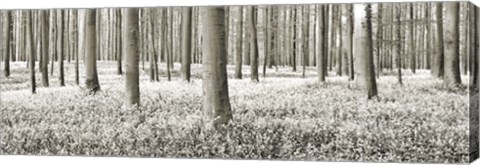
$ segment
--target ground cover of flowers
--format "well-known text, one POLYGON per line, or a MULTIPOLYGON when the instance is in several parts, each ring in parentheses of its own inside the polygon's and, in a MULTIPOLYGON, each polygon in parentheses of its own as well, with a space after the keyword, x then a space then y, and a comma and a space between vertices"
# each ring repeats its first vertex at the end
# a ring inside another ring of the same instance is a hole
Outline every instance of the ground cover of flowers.
MULTIPOLYGON (((29 91, 29 75, 25 63, 13 63, 11 78, 0 77, 1 100, 0 121, 0 154, 51 155, 165 157, 188 158, 275 159, 312 160, 403 162, 467 162, 468 156, 468 90, 450 90, 441 86, 442 82, 431 77, 428 70, 420 70, 418 74, 413 75, 407 71, 404 76, 404 87, 399 86, 394 73, 387 72, 377 80, 379 93, 379 97, 368 101, 362 91, 347 81, 347 77, 337 77, 331 72, 326 84, 318 84, 316 76, 315 68, 308 68, 306 78, 301 78, 301 69, 294 74, 290 68, 268 69, 266 78, 260 78, 261 83, 252 83, 249 78, 248 67, 244 67, 244 80, 233 79, 234 66, 228 66, 230 99, 234 120, 224 132, 202 131, 201 124, 201 109, 202 105, 201 92, 201 65, 193 65, 191 84, 179 81, 179 64, 175 65, 172 81, 168 82, 164 73, 165 65, 161 65, 161 82, 148 82, 148 63, 141 73, 141 107, 137 110, 122 108, 124 100, 124 91, 123 77, 116 74, 114 62, 99 62, 99 75, 102 91, 95 95, 87 95, 83 87, 74 85, 73 62, 66 65, 67 87, 58 87, 57 69, 50 78, 51 87, 47 88, 41 87, 41 75, 37 73, 38 92, 33 96, 29 91)), ((468 77, 463 77, 464 84, 468 81, 468 77)))

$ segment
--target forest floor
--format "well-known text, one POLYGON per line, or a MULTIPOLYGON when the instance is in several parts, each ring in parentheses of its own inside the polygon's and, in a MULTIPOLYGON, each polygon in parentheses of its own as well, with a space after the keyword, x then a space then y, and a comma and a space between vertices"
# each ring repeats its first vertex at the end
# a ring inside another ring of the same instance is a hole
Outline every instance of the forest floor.
MULTIPOLYGON (((398 86, 395 72, 387 72, 377 79, 378 85, 379 97, 368 101, 364 93, 348 82, 347 77, 339 77, 330 72, 326 84, 318 84, 315 68, 309 67, 305 78, 301 78, 301 67, 295 74, 290 68, 268 69, 266 78, 260 77, 260 83, 251 83, 249 76, 249 67, 243 66, 244 79, 240 80, 233 79, 234 66, 228 66, 230 100, 233 112, 233 121, 226 132, 209 132, 201 131, 202 86, 201 79, 201 65, 192 65, 192 83, 181 82, 179 74, 180 64, 175 65, 170 83, 166 80, 164 63, 160 65, 160 82, 149 82, 147 72, 141 71, 140 83, 141 103, 139 110, 123 109, 124 95, 123 77, 116 74, 116 64, 112 62, 98 62, 99 79, 102 91, 95 95, 88 95, 84 89, 83 64, 81 64, 81 87, 74 85, 74 63, 66 63, 66 87, 59 87, 57 69, 50 78, 50 88, 41 87, 41 74, 37 73, 36 78, 39 86, 35 95, 30 94, 29 73, 25 63, 14 62, 11 66, 11 74, 10 78, 0 77, 1 92, 0 129, 0 154, 110 156, 172 157, 183 158, 278 159, 313 160, 403 162, 466 162, 468 158, 468 111, 469 101, 467 89, 449 90, 442 86, 442 81, 431 77, 428 70, 420 70, 414 75, 405 69, 403 86, 398 86)), ((463 83, 467 85, 468 77, 463 76, 463 83)), ((145 64, 146 71, 149 65, 145 64)))

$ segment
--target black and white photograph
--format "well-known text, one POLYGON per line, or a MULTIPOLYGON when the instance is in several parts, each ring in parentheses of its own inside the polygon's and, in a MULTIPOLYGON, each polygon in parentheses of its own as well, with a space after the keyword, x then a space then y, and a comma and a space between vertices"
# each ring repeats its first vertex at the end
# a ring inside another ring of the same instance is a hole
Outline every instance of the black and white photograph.
POLYGON ((470 163, 479 157, 479 98, 480 12, 478 7, 469 1, 420 2, 394 2, 234 5, 82 8, 21 9, 0 9, 0 155, 202 159, 301 161, 407 163, 470 163))

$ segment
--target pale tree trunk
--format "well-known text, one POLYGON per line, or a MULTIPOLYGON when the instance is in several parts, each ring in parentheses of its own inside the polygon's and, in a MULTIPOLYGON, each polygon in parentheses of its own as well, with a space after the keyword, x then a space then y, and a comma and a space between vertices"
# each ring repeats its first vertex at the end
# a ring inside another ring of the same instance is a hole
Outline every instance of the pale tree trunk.
POLYGON ((200 9, 202 21, 202 30, 204 39, 202 44, 203 58, 203 105, 204 125, 207 130, 215 129, 219 128, 219 126, 227 124, 232 118, 232 113, 229 100, 227 72, 226 73, 227 54, 225 42, 225 34, 224 15, 225 11, 223 7, 202 7, 200 9))
POLYGON ((263 68, 263 78, 267 77, 266 76, 266 72, 269 58, 270 48, 270 37, 271 37, 268 29, 270 28, 270 17, 271 7, 267 6, 264 6, 263 9, 263 27, 263 34, 264 40, 263 45, 264 51, 263 68))
POLYGON ((4 59, 4 73, 5 77, 9 77, 10 73, 10 41, 11 43, 10 34, 10 15, 11 15, 9 10, 5 10, 3 14, 3 27, 4 41, 2 46, 4 47, 3 52, 5 58, 4 59))
POLYGON ((383 7, 382 3, 378 3, 377 6, 377 27, 376 46, 376 66, 375 64, 377 71, 376 69, 376 74, 377 78, 379 78, 383 68, 382 69, 382 65, 381 54, 383 53, 382 49, 382 45, 383 41, 381 41, 383 38, 383 26, 382 22, 383 16, 383 7))
POLYGON ((327 72, 323 71, 326 69, 325 60, 326 55, 325 46, 327 44, 323 43, 327 40, 324 39, 325 33, 324 22, 324 5, 318 5, 316 6, 318 15, 317 15, 316 19, 316 23, 315 32, 316 30, 315 36, 316 50, 315 52, 316 54, 318 78, 319 82, 321 83, 325 82, 325 73, 327 72))
POLYGON ((450 87, 456 86, 461 84, 459 62, 459 38, 458 40, 459 34, 459 2, 445 2, 445 15, 444 28, 445 26, 444 32, 445 36, 444 41, 444 51, 445 55, 444 62, 444 84, 450 87))
POLYGON ((76 85, 80 85, 80 81, 79 64, 79 33, 80 29, 78 27, 78 23, 79 19, 78 14, 79 14, 78 10, 74 10, 76 11, 72 11, 72 18, 70 19, 73 19, 71 27, 73 30, 72 35, 73 33, 73 40, 74 44, 71 45, 72 52, 72 56, 74 56, 75 60, 75 83, 76 85))
POLYGON ((304 31, 303 38, 302 42, 304 42, 302 49, 303 50, 303 54, 301 62, 302 62, 302 78, 305 78, 306 74, 305 76, 306 67, 307 63, 309 60, 310 46, 309 39, 311 35, 309 30, 310 24, 309 17, 310 19, 310 13, 309 6, 305 5, 306 6, 303 6, 304 17, 302 18, 305 25, 304 25, 302 30, 304 31))
POLYGON ((342 54, 344 63, 343 64, 343 73, 348 73, 349 79, 349 80, 353 80, 354 78, 353 67, 352 60, 353 62, 352 43, 352 30, 351 23, 352 19, 351 15, 350 4, 342 4, 342 16, 343 14, 342 23, 342 31, 341 29, 342 37, 342 54))
POLYGON ((191 39, 192 23, 191 19, 192 9, 191 7, 184 7, 182 10, 182 50, 181 48, 182 54, 182 65, 181 72, 182 80, 189 82, 190 82, 190 78, 191 52, 191 46, 192 48, 191 39))
POLYGON ((238 10, 239 13, 237 18, 239 23, 240 24, 236 25, 236 26, 238 30, 237 35, 237 42, 235 54, 236 63, 235 64, 235 78, 238 79, 242 79, 242 71, 243 59, 242 54, 243 54, 242 50, 243 42, 244 38, 242 36, 244 32, 243 31, 243 7, 239 5, 238 10))
POLYGON ((172 32, 173 34, 172 26, 171 24, 173 23, 172 18, 173 16, 171 8, 167 9, 168 18, 167 25, 166 29, 167 29, 166 37, 167 51, 168 53, 166 54, 167 70, 167 80, 170 81, 171 81, 171 71, 170 71, 172 63, 172 52, 173 37, 172 32))
POLYGON ((334 41, 336 42, 335 49, 336 63, 337 75, 341 76, 344 75, 345 72, 343 71, 346 71, 343 66, 344 64, 345 66, 344 61, 342 57, 342 50, 341 50, 343 42, 341 35, 342 24, 341 21, 341 9, 342 8, 338 7, 336 13, 336 14, 337 24, 335 28, 337 28, 335 31, 336 40, 334 41))
POLYGON ((250 17, 249 16, 248 7, 242 7, 242 10, 244 10, 242 14, 243 14, 243 25, 242 23, 243 29, 243 39, 242 50, 243 64, 248 65, 250 65, 250 45, 249 41, 252 41, 248 38, 252 37, 248 34, 251 34, 248 32, 249 26, 249 21, 250 17))
POLYGON ((320 14, 316 13, 316 5, 308 5, 308 7, 307 9, 309 14, 308 15, 308 22, 309 26, 308 33, 309 33, 308 38, 308 50, 309 48, 308 66, 314 66, 316 63, 315 59, 316 59, 315 53, 316 49, 315 50, 316 45, 315 40, 315 26, 318 26, 314 23, 316 23, 316 17, 320 14))
POLYGON ((367 91, 367 98, 370 99, 377 95, 377 88, 374 70, 373 58, 371 29, 371 5, 367 3, 363 4, 354 4, 354 13, 355 17, 354 22, 354 44, 353 51, 356 56, 355 61, 356 82, 361 88, 365 88, 367 91))
MULTIPOLYGON (((296 23, 294 30, 292 30, 292 32, 295 36, 294 35, 293 40, 295 45, 295 49, 293 53, 292 54, 292 71, 295 72, 297 71, 297 61, 302 61, 296 59, 303 56, 303 31, 304 33, 303 28, 304 25, 302 17, 303 17, 302 6, 300 5, 295 7, 294 7, 292 11, 295 17, 292 21, 295 25, 296 23)), ((284 21, 287 22, 288 24, 288 21, 284 21)))
POLYGON ((85 46, 85 59, 86 81, 86 86, 90 93, 93 94, 101 89, 100 88, 100 87, 98 79, 97 68, 96 64, 97 56, 96 58, 98 52, 97 49, 97 37, 98 37, 96 33, 96 15, 97 13, 96 9, 86 9, 86 23, 85 46))
POLYGON ((123 55, 126 59, 125 85, 125 92, 126 98, 125 102, 126 108, 129 108, 136 105, 140 105, 139 79, 139 72, 138 37, 139 26, 138 23, 138 10, 140 9, 134 8, 123 9, 125 10, 122 16, 122 22, 124 26, 123 33, 123 39, 122 46, 123 50, 122 51, 123 55))
MULTIPOLYGON (((77 56, 83 55, 82 56, 82 58, 85 63, 85 29, 86 25, 85 18, 85 9, 79 9, 78 12, 78 49, 77 56)), ((77 67, 76 65, 76 70, 78 70, 77 67)), ((79 56, 78 58, 80 58, 79 56)))
POLYGON ((33 30, 32 23, 33 23, 32 19, 32 15, 31 11, 27 10, 23 13, 27 15, 26 24, 26 39, 27 43, 26 47, 29 57, 29 64, 31 83, 31 91, 34 95, 36 93, 36 89, 35 72, 35 58, 34 45, 35 43, 33 35, 33 30))
POLYGON ((254 82, 259 82, 258 69, 258 58, 259 52, 258 48, 257 31, 255 21, 256 23, 256 17, 255 8, 254 6, 250 6, 249 9, 249 13, 250 21, 249 26, 250 24, 250 57, 251 55, 250 60, 251 80, 254 82))

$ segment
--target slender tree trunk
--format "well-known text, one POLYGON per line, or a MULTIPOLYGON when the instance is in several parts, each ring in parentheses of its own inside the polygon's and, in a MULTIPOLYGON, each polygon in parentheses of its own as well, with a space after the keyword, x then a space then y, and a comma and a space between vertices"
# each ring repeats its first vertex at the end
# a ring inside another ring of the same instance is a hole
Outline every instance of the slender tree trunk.
POLYGON ((357 69, 355 69, 357 76, 356 75, 357 84, 361 87, 367 89, 367 98, 370 99, 377 95, 377 88, 374 70, 371 31, 371 6, 368 2, 364 4, 354 4, 355 19, 354 30, 354 53, 356 56, 356 65, 357 69))
POLYGON ((97 68, 96 63, 97 57, 96 57, 98 52, 97 49, 97 45, 96 24, 96 16, 97 12, 96 9, 86 9, 86 22, 85 47, 85 54, 86 82, 86 86, 92 95, 93 94, 100 90, 100 87, 98 79, 97 68))
POLYGON ((122 51, 123 47, 122 40, 122 36, 121 34, 123 29, 122 26, 122 20, 121 9, 116 9, 117 21, 117 26, 116 24, 117 32, 117 45, 118 45, 116 54, 117 56, 117 73, 118 75, 122 75, 123 73, 122 67, 123 53, 122 51))
POLYGON ((444 63, 445 68, 444 73, 444 84, 450 87, 459 85, 461 84, 459 62, 459 38, 458 40, 459 34, 459 2, 445 2, 444 4, 446 9, 445 12, 445 19, 444 23, 445 27, 444 31, 445 37, 444 50, 445 54, 444 63))
MULTIPOLYGON (((324 48, 323 53, 323 67, 324 75, 327 76, 328 74, 328 62, 329 60, 328 53, 331 49, 329 46, 330 42, 329 33, 329 29, 330 23, 329 23, 331 19, 329 16, 329 5, 324 5, 323 8, 324 13, 322 14, 324 15, 323 22, 324 25, 322 30, 323 36, 323 45, 324 48)), ((353 26, 352 27, 353 29, 353 26)), ((353 52, 353 49, 352 50, 353 52)))
POLYGON ((23 12, 25 13, 27 17, 26 22, 26 30, 27 34, 26 35, 26 39, 27 43, 26 48, 28 52, 29 58, 29 64, 31 83, 31 91, 34 95, 36 93, 36 89, 35 72, 35 56, 34 46, 35 42, 34 40, 33 31, 34 31, 32 26, 33 22, 32 20, 33 20, 31 11, 27 10, 23 12))
POLYGON ((47 14, 45 10, 41 10, 39 14, 39 18, 41 31, 41 39, 42 45, 41 43, 42 50, 41 55, 42 61, 40 65, 40 67, 42 75, 42 84, 44 87, 48 87, 49 85, 48 71, 49 55, 48 51, 49 47, 48 38, 49 29, 47 28, 48 20, 46 14, 47 14))
POLYGON ((309 60, 310 48, 310 39, 309 39, 311 35, 309 30, 310 26, 310 21, 309 19, 310 15, 310 11, 309 6, 305 5, 304 7, 303 5, 303 10, 304 14, 303 21, 306 25, 303 26, 304 35, 303 37, 303 41, 301 42, 304 42, 302 49, 303 50, 303 54, 301 62, 302 62, 302 78, 305 78, 306 75, 305 74, 306 66, 309 60))
POLYGON ((436 25, 437 29, 436 30, 435 47, 435 51, 433 63, 432 72, 434 76, 439 78, 443 78, 444 74, 444 46, 443 25, 443 7, 442 3, 438 2, 440 3, 436 3, 436 12, 435 10, 436 16, 436 25))
POLYGON ((270 28, 270 17, 271 7, 265 6, 264 5, 263 19, 264 31, 263 29, 264 42, 263 47, 264 45, 264 50, 263 69, 263 78, 267 77, 266 76, 266 72, 269 58, 270 48, 270 37, 271 37, 268 29, 270 28))
POLYGON ((228 82, 226 69, 227 55, 225 42, 224 7, 203 7, 200 8, 203 27, 202 30, 204 39, 202 47, 203 55, 203 103, 204 125, 207 130, 218 129, 219 126, 227 124, 232 118, 232 113, 229 100, 228 87, 228 82))
POLYGON ((192 44, 191 43, 192 19, 191 21, 192 8, 190 7, 184 7, 182 10, 182 50, 182 69, 181 67, 182 73, 182 79, 185 81, 190 82, 190 76, 191 54, 191 50, 192 44))
POLYGON ((258 48, 257 31, 255 21, 256 23, 256 16, 255 7, 251 6, 249 7, 250 27, 250 47, 251 45, 250 52, 250 60, 251 76, 251 80, 254 82, 259 82, 258 69, 258 56, 259 52, 258 48))
POLYGON ((167 37, 167 42, 164 43, 169 43, 168 47, 167 45, 167 50, 168 54, 166 54, 167 68, 167 77, 168 81, 171 81, 171 71, 170 71, 172 63, 173 49, 172 51, 173 45, 172 47, 173 41, 173 33, 172 26, 171 24, 173 23, 172 19, 173 15, 171 10, 169 11, 167 11, 170 18, 170 19, 171 20, 167 21, 167 25, 168 33, 166 33, 167 37), (168 35, 169 34, 171 35, 168 35))
POLYGON ((415 29, 414 28, 414 12, 413 3, 410 3, 409 6, 409 18, 411 22, 409 24, 408 36, 409 40, 409 44, 410 63, 410 67, 413 73, 415 74, 416 70, 416 52, 414 40, 414 33, 413 33, 415 29))
POLYGON ((239 13, 237 18, 239 21, 239 25, 237 25, 239 32, 237 33, 238 37, 237 38, 237 42, 235 56, 236 60, 235 67, 235 78, 238 79, 242 79, 242 74, 243 56, 242 58, 243 51, 242 47, 244 42, 243 40, 246 38, 242 37, 242 36, 245 32, 241 30, 243 30, 243 7, 241 6, 238 7, 239 13))
POLYGON ((3 26, 4 42, 2 46, 4 47, 3 53, 5 57, 4 60, 4 73, 5 77, 9 77, 10 75, 10 41, 11 43, 10 34, 10 19, 11 15, 9 10, 5 10, 4 12, 3 19, 3 26))
POLYGON ((64 34, 63 27, 63 21, 64 21, 63 17, 63 13, 62 9, 57 9, 57 32, 57 53, 59 57, 58 61, 59 67, 59 78, 60 86, 65 86, 64 75, 64 62, 63 64, 64 58, 64 54, 63 39, 64 37, 63 32, 64 34))
POLYGON ((377 10, 377 20, 378 20, 377 25, 377 29, 376 48, 376 65, 375 65, 377 70, 376 71, 376 77, 379 78, 383 68, 382 69, 381 54, 383 53, 382 50, 382 45, 383 41, 381 41, 383 38, 383 27, 384 27, 382 23, 383 15, 383 7, 382 3, 378 3, 377 10))
POLYGON ((344 41, 342 40, 341 33, 342 26, 341 19, 341 8, 338 8, 336 16, 337 21, 337 27, 335 28, 338 28, 335 33, 335 36, 338 38, 334 41, 336 42, 335 50, 336 48, 335 54, 336 58, 337 70, 337 75, 341 76, 344 75, 345 72, 343 71, 346 71, 343 66, 344 64, 345 66, 344 61, 342 57, 342 45, 344 41))
POLYGON ((475 89, 476 87, 477 91, 480 90, 480 86, 479 88, 480 82, 480 13, 479 9, 475 6, 473 6, 474 12, 473 22, 474 26, 472 30, 474 34, 473 47, 473 57, 475 57, 470 59, 474 60, 471 65, 475 68, 471 69, 473 70, 473 83, 472 83, 475 89))
POLYGON ((394 26, 395 28, 395 36, 396 34, 395 46, 396 58, 398 74, 398 83, 401 85, 403 85, 402 76, 402 66, 401 57, 402 59, 401 52, 401 32, 400 28, 402 24, 401 23, 401 14, 400 5, 398 4, 396 4, 394 10, 396 20, 397 24, 396 25, 398 26, 394 26))
POLYGON ((316 50, 315 52, 316 54, 318 78, 319 82, 321 83, 325 82, 325 73, 327 72, 323 71, 326 69, 325 56, 326 58, 325 43, 323 42, 327 41, 324 38, 325 34, 324 19, 324 5, 317 5, 316 7, 318 15, 317 14, 316 21, 316 31, 315 36, 316 42, 315 40, 316 46, 316 50))
POLYGON ((56 41, 57 37, 56 32, 57 27, 56 26, 56 14, 54 9, 51 9, 49 13, 50 17, 49 24, 50 24, 49 29, 50 33, 49 31, 50 40, 49 42, 50 44, 49 51, 51 55, 51 68, 50 70, 52 76, 54 73, 54 66, 56 59, 57 52, 56 51, 56 41))
POLYGON ((352 20, 350 6, 349 4, 342 4, 342 10, 344 19, 342 19, 343 21, 341 34, 342 32, 342 54, 344 63, 343 64, 342 72, 348 74, 349 78, 349 80, 353 80, 354 79, 353 66, 352 61, 353 63, 352 42, 352 35, 353 35, 352 31, 351 22, 352 20))
POLYGON ((479 45, 480 41, 480 14, 479 10, 477 6, 473 6, 474 13, 472 13, 474 20, 470 20, 475 27, 471 29, 473 34, 470 36, 476 39, 472 40, 474 49, 473 48, 473 53, 474 58, 469 58, 477 60, 471 64, 474 64, 473 75, 473 92, 470 92, 470 97, 469 120, 469 152, 470 162, 475 161, 479 156, 479 98, 478 100, 480 86, 479 88, 480 69, 480 65, 478 65, 480 61, 480 49, 479 45))
POLYGON ((125 9, 122 17, 125 29, 123 31, 123 42, 122 51, 123 55, 126 59, 125 87, 126 101, 125 103, 127 108, 129 108, 136 105, 140 105, 139 79, 139 63, 138 48, 139 50, 138 43, 138 33, 139 29, 138 22, 138 9, 134 8, 125 9))

